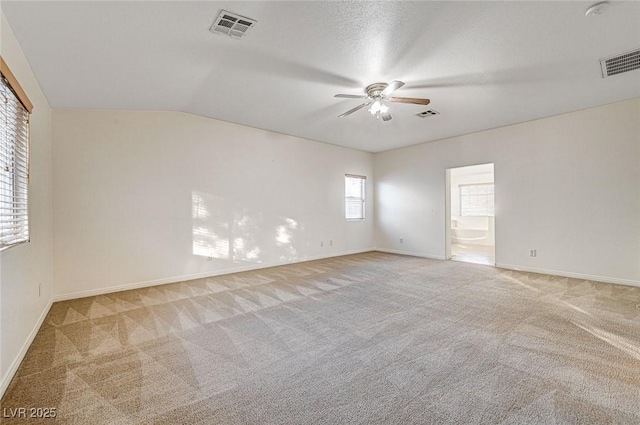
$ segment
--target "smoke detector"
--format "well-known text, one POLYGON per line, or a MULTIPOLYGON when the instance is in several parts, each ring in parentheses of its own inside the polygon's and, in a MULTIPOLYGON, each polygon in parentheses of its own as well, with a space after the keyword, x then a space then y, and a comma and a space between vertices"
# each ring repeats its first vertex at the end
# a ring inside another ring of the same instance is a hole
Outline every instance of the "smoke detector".
POLYGON ((257 21, 225 10, 221 10, 214 22, 214 24, 210 27, 209 31, 215 34, 222 34, 230 36, 230 37, 239 39, 243 37, 250 29, 254 27, 257 21))
POLYGON ((589 16, 600 15, 604 14, 609 7, 610 6, 609 2, 605 1, 603 2, 597 3, 588 8, 585 13, 585 16, 589 16))

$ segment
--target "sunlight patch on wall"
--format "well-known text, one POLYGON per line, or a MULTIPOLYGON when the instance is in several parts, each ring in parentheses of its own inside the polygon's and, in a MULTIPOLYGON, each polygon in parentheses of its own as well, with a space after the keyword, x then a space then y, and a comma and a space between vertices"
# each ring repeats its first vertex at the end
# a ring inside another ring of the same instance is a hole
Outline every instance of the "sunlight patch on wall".
POLYGON ((237 237, 233 239, 233 249, 232 253, 233 259, 244 260, 259 260, 260 248, 256 246, 248 247, 246 241, 241 237, 237 237))
POLYGON ((248 208, 239 206, 219 196, 193 191, 192 196, 192 251, 193 255, 214 259, 259 263, 265 260, 261 257, 268 253, 274 258, 290 261, 298 258, 298 251, 294 246, 296 233, 300 230, 300 225, 296 220, 254 211, 248 208))
POLYGON ((290 245, 292 241, 292 237, 293 231, 297 229, 298 225, 296 221, 292 219, 285 219, 285 224, 278 226, 276 230, 276 242, 278 246, 283 246, 290 245))
POLYGON ((228 239, 221 238, 219 237, 208 229, 204 227, 194 226, 193 229, 193 254, 200 256, 218 258, 228 258, 229 248, 229 243, 228 239))
POLYGON ((290 261, 298 258, 298 254, 297 249, 293 246, 294 235, 298 227, 297 221, 289 218, 284 219, 284 223, 276 227, 276 246, 280 248, 284 251, 279 258, 281 260, 290 261))
POLYGON ((222 222, 218 222, 211 226, 213 205, 210 201, 204 194, 197 192, 192 192, 192 238, 193 242, 192 251, 194 255, 211 258, 226 259, 230 259, 230 247, 228 235, 229 228, 228 223, 222 222))

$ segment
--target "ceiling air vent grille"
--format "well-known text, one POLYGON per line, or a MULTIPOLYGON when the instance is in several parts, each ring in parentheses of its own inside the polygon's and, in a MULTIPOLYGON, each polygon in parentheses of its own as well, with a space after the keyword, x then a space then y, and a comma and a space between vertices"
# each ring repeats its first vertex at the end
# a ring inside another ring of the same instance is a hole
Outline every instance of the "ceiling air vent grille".
POLYGON ((640 49, 636 49, 625 53, 600 60, 603 78, 614 75, 638 69, 640 69, 640 49))
POLYGON ((440 114, 439 112, 433 109, 431 109, 415 114, 419 117, 423 118, 432 116, 440 114))
POLYGON ((217 17, 210 29, 210 32, 217 34, 224 34, 234 38, 242 38, 250 29, 254 27, 257 21, 228 11, 222 10, 217 17))

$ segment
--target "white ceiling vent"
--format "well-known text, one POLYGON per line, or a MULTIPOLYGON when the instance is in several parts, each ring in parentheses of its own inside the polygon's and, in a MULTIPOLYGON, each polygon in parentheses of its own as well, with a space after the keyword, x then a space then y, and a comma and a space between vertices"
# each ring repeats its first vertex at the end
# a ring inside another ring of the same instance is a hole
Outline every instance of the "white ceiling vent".
POLYGON ((250 29, 254 27, 257 21, 234 13, 223 10, 222 9, 210 29, 210 32, 220 34, 224 34, 234 38, 242 38, 250 29))
POLYGON ((433 109, 431 109, 415 114, 419 117, 423 118, 432 116, 440 114, 439 112, 433 109))
POLYGON ((601 67, 603 78, 614 75, 638 69, 640 69, 640 49, 627 52, 600 60, 601 67))

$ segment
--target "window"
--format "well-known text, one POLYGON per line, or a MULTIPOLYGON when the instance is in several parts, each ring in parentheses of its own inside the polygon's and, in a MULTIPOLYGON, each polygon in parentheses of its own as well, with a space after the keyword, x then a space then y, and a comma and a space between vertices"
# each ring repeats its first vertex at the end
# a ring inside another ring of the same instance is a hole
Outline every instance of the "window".
POLYGON ((28 211, 29 148, 29 116, 32 106, 14 77, 0 57, 0 226, 0 250, 4 249, 29 240, 28 211))
POLYGON ((494 216, 494 183, 480 183, 478 184, 467 184, 459 185, 460 191, 460 216, 494 216))
POLYGON ((351 175, 347 174, 345 177, 345 216, 347 220, 364 220, 365 216, 365 184, 366 178, 365 176, 351 175))

